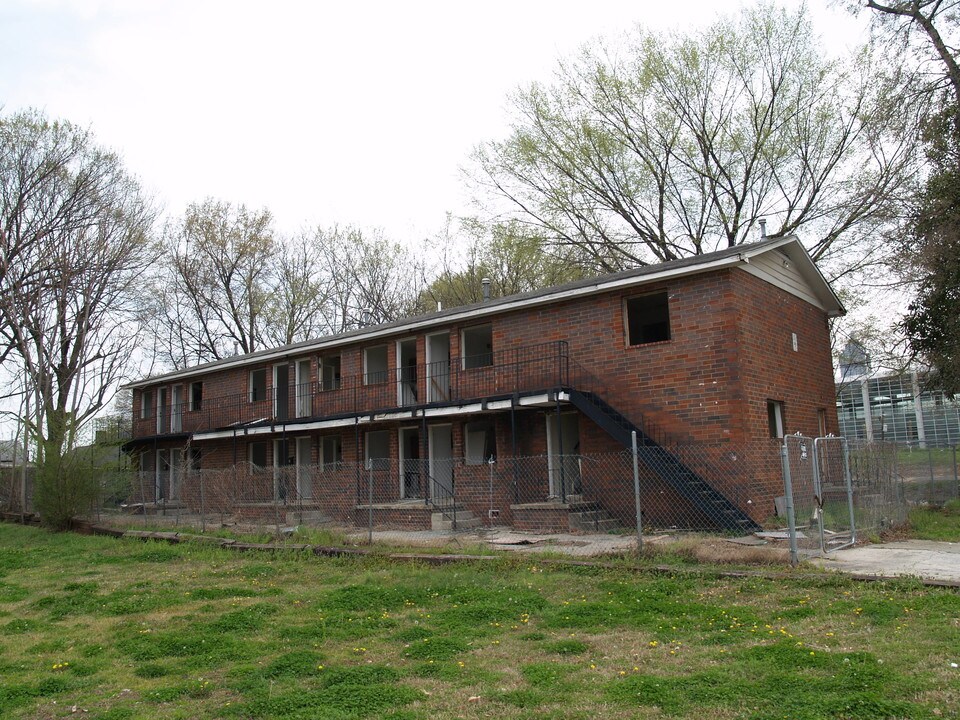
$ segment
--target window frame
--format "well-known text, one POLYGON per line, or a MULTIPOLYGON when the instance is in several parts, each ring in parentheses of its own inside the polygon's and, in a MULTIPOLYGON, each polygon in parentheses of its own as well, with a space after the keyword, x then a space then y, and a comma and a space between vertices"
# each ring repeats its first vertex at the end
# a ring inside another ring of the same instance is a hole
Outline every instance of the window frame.
POLYGON ((261 402, 267 399, 267 368, 257 368, 249 370, 248 379, 248 400, 250 403, 261 402), (256 397, 257 384, 254 377, 261 374, 263 378, 262 386, 263 390, 263 397, 256 397))
POLYGON ((470 370, 494 366, 494 360, 493 323, 486 323, 463 328, 460 331, 461 365, 462 370, 470 370), (467 338, 472 337, 475 332, 484 330, 489 332, 489 347, 483 352, 468 352, 467 347, 468 343, 467 338))

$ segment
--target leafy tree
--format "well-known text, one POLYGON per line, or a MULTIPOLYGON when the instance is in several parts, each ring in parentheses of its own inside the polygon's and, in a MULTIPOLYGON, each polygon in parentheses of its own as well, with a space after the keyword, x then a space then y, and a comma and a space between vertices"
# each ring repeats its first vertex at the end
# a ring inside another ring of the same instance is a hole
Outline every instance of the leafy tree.
POLYGON ((953 109, 930 121, 928 128, 928 155, 931 171, 918 202, 910 250, 911 266, 920 273, 916 299, 911 303, 904 321, 904 328, 915 353, 926 360, 936 372, 935 381, 942 389, 955 394, 960 392, 960 135, 953 109))
POLYGON ((801 234, 816 259, 844 254, 845 270, 873 260, 869 251, 915 174, 915 114, 908 103, 890 101, 899 86, 881 76, 867 51, 844 63, 829 59, 815 36, 805 10, 788 11, 765 3, 692 35, 663 36, 637 29, 619 47, 596 42, 573 60, 561 64, 553 85, 533 85, 514 97, 515 119, 512 134, 503 141, 485 143, 476 152, 478 191, 501 210, 504 202, 519 222, 548 238, 553 245, 573 249, 600 270, 613 270, 707 252, 758 237, 760 219, 768 218, 770 235, 801 234))
POLYGON ((136 357, 143 325, 143 274, 154 258, 149 240, 155 213, 136 180, 127 173, 119 156, 97 145, 91 133, 66 122, 51 121, 38 112, 28 111, 0 118, 0 334, 4 366, 31 400, 27 421, 35 442, 38 468, 35 503, 46 523, 63 528, 99 491, 90 473, 81 473, 72 460, 82 431, 108 400, 136 357))
POLYGON ((422 302, 424 311, 438 306, 451 307, 481 302, 483 298, 482 281, 489 278, 491 297, 498 297, 535 290, 582 278, 587 272, 572 252, 562 249, 558 251, 548 248, 543 236, 530 233, 528 228, 516 222, 496 224, 489 228, 477 219, 471 218, 460 222, 465 242, 446 236, 442 241, 443 252, 438 273, 423 294, 422 302), (448 253, 455 247, 456 257, 452 259, 448 253))

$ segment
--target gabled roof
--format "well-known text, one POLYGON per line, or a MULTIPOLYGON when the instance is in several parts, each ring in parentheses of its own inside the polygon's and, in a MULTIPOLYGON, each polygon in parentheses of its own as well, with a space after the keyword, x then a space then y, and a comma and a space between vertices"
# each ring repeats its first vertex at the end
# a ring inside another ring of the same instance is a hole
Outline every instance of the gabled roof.
POLYGON ((710 253, 581 280, 408 318, 338 334, 241 355, 147 378, 127 384, 124 388, 137 388, 156 383, 185 379, 220 370, 287 358, 355 343, 369 341, 403 332, 418 331, 584 296, 722 269, 739 267, 815 304, 832 317, 846 314, 842 304, 796 236, 785 236, 737 246, 710 253), (790 268, 790 278, 769 270, 778 265, 790 268))

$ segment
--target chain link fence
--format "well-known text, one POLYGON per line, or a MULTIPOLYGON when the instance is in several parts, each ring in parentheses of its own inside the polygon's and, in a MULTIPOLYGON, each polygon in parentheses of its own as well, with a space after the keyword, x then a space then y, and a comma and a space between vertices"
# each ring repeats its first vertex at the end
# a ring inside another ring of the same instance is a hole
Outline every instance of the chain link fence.
MULTIPOLYGON (((793 511, 798 551, 827 552, 907 522, 910 507, 944 504, 960 496, 956 447, 921 448, 889 443, 848 442, 844 439, 789 436, 782 441, 671 445, 638 445, 635 464, 633 452, 489 458, 380 458, 363 463, 339 462, 262 468, 247 462, 219 469, 193 469, 186 451, 160 470, 136 471, 117 447, 107 445, 98 455, 101 494, 90 515, 98 519, 126 516, 126 524, 171 525, 203 531, 228 526, 244 532, 282 533, 298 526, 332 527, 357 537, 385 529, 412 532, 505 530, 542 534, 635 535, 641 525, 645 537, 665 532, 692 531, 740 536, 759 532, 769 538, 789 538, 789 510, 793 511)), ((0 512, 20 512, 23 468, 0 468, 0 512)), ((27 510, 34 469, 29 467, 27 510)))

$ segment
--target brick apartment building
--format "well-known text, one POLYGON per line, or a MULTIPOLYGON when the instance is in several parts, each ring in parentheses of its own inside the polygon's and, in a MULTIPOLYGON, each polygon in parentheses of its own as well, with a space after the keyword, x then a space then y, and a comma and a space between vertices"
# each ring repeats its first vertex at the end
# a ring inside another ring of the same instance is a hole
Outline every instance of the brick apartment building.
POLYGON ((133 439, 127 447, 139 457, 144 504, 229 505, 232 512, 250 516, 283 502, 343 522, 390 524, 414 528, 436 527, 437 513, 473 512, 488 523, 540 529, 566 529, 568 512, 587 509, 608 513, 627 527, 634 521, 617 508, 632 507, 633 479, 582 458, 624 451, 636 430, 645 459, 642 465, 644 514, 654 522, 726 528, 750 528, 772 513, 772 507, 743 504, 734 490, 740 483, 781 482, 746 466, 710 473, 709 461, 693 467, 670 449, 679 445, 730 448, 799 431, 812 436, 838 432, 828 319, 845 311, 797 238, 784 237, 434 313, 189 368, 134 382, 133 439), (196 478, 205 478, 205 500, 196 478))

